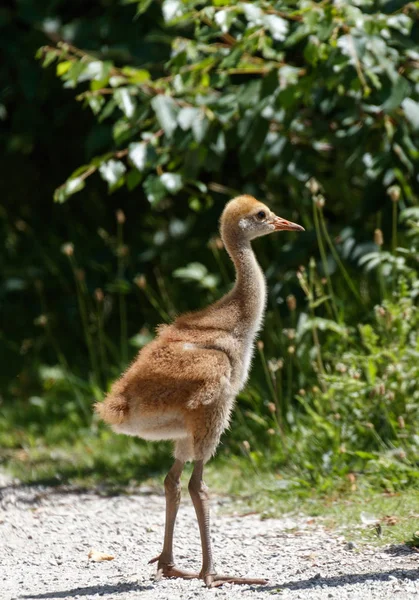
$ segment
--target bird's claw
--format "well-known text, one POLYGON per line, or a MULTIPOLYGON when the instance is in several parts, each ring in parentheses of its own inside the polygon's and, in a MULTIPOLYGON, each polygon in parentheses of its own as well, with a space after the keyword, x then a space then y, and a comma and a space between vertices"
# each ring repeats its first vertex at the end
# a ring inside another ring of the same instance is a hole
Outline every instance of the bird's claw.
POLYGON ((160 555, 148 561, 150 565, 157 562, 157 571, 155 577, 155 581, 159 581, 163 578, 177 578, 190 579, 199 578, 199 573, 191 572, 176 568, 172 561, 165 561, 160 555))

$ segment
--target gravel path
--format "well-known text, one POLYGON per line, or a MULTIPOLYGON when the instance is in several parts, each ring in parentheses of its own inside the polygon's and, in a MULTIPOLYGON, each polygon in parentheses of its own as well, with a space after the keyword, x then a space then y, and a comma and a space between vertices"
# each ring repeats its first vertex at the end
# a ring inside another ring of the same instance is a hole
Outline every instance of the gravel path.
MULTIPOLYGON (((272 597, 314 599, 337 598, 341 599, 399 598, 404 600, 419 597, 419 555, 403 547, 384 549, 364 548, 360 552, 340 536, 329 532, 314 520, 301 517, 263 520, 254 514, 225 516, 228 499, 213 498, 212 534, 217 570, 244 576, 267 577, 270 583, 265 587, 228 585, 208 591, 200 581, 166 580, 153 582, 154 565, 148 565, 148 560, 160 552, 163 532, 164 497, 143 488, 131 495, 106 497, 97 492, 80 492, 71 488, 52 488, 30 487, 8 484, 0 488, 0 600, 24 599, 31 600, 61 599, 65 600, 103 598, 110 600, 161 600, 207 598, 267 600, 272 597), (87 557, 91 548, 115 556, 112 561, 94 562, 87 557)), ((192 569, 199 569, 200 547, 196 522, 189 498, 184 495, 175 533, 175 550, 179 566, 192 569)))

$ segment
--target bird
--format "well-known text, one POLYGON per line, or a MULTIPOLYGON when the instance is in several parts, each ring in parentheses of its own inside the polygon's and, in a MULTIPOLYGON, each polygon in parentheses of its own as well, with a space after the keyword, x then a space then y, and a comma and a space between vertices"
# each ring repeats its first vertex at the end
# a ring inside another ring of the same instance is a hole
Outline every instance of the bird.
POLYGON ((229 201, 225 206, 220 219, 220 232, 223 243, 235 267, 236 277, 231 290, 219 300, 204 309, 179 315, 172 323, 159 326, 154 339, 141 349, 134 361, 113 385, 104 400, 95 405, 96 412, 114 431, 152 441, 171 439, 174 443, 174 462, 164 481, 166 508, 164 539, 162 552, 149 563, 157 563, 156 579, 178 577, 186 579, 199 578, 209 587, 218 587, 224 583, 251 584, 266 584, 268 580, 244 578, 217 574, 213 560, 210 535, 209 492, 203 478, 204 465, 215 452, 222 434, 229 424, 236 397, 245 385, 250 369, 255 339, 261 327, 266 306, 266 282, 251 245, 253 239, 278 231, 305 231, 302 226, 277 216, 263 203, 248 195, 241 195, 229 201), (174 528, 181 496, 181 475, 186 461, 195 463, 188 487, 198 521, 202 550, 202 566, 199 572, 184 571, 176 566, 173 554, 174 528))

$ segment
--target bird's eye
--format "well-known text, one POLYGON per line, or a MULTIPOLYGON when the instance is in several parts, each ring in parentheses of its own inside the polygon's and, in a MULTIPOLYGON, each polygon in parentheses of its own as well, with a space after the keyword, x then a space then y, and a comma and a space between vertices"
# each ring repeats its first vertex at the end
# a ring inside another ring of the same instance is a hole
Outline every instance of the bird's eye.
POLYGON ((256 216, 259 220, 261 220, 265 219, 266 215, 267 214, 263 211, 259 211, 256 216))

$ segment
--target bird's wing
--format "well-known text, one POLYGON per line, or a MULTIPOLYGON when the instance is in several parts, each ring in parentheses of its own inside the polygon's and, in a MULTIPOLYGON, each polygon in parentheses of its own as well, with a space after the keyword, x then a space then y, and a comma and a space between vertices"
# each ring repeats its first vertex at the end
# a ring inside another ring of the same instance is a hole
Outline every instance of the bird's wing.
POLYGON ((229 392, 232 369, 230 360, 225 352, 215 348, 182 341, 168 342, 156 341, 143 349, 137 362, 133 364, 123 379, 130 379, 132 387, 137 389, 135 394, 148 404, 160 403, 168 407, 176 405, 192 409, 215 402, 221 396, 229 392))
POLYGON ((197 347, 185 351, 191 353, 189 367, 184 374, 185 378, 190 380, 192 384, 191 389, 192 393, 188 396, 187 407, 192 409, 202 405, 206 405, 211 404, 230 392, 230 382, 232 369, 230 360, 226 353, 218 349, 197 347))

